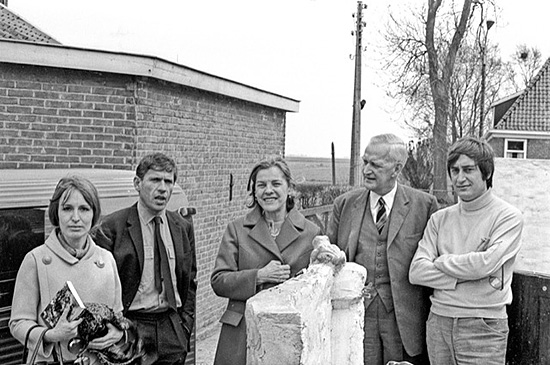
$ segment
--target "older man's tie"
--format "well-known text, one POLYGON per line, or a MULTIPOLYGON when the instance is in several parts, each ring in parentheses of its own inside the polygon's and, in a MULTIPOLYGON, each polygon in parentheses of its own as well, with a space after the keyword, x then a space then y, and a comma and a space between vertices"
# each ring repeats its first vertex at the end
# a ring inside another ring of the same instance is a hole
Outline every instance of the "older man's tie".
POLYGON ((387 217, 385 205, 384 201, 382 197, 380 197, 378 201, 378 209, 376 217, 376 226, 379 233, 379 235, 382 231, 387 221, 387 217))
POLYGON ((169 261, 163 241, 160 232, 161 218, 157 216, 154 219, 154 247, 155 251, 154 255, 155 275, 155 286, 160 294, 162 291, 162 284, 164 281, 164 287, 166 291, 166 297, 170 306, 175 309, 176 305, 175 294, 171 278, 169 263, 169 261))

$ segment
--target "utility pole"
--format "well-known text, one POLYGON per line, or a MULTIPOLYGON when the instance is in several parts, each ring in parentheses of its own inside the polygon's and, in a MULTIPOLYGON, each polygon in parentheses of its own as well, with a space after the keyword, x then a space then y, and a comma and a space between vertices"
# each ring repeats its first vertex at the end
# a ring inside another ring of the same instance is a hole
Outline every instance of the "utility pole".
POLYGON ((495 22, 491 20, 485 21, 483 3, 480 3, 481 9, 481 19, 480 28, 484 33, 484 38, 483 42, 479 39, 481 51, 481 61, 482 65, 481 72, 481 81, 480 104, 480 110, 479 133, 479 138, 483 137, 484 131, 485 107, 486 80, 486 58, 487 40, 487 36, 489 29, 493 26, 495 22), (483 29, 484 21, 486 24, 486 29, 483 29))
POLYGON ((362 10, 368 7, 358 0, 357 13, 353 15, 356 19, 356 31, 351 33, 356 36, 355 65, 354 91, 353 102, 353 111, 352 126, 351 147, 349 184, 352 186, 357 186, 361 184, 362 180, 362 169, 360 145, 361 139, 361 99, 361 71, 362 39, 362 29, 365 25, 362 19, 362 10))
POLYGON ((331 146, 331 154, 332 172, 332 185, 336 185, 336 178, 335 161, 335 157, 334 144, 332 141, 331 146))

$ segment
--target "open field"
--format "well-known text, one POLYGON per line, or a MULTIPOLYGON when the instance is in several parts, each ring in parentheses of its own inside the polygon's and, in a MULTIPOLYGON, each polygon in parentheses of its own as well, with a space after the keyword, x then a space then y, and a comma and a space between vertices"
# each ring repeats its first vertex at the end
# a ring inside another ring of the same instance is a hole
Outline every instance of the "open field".
MULTIPOLYGON (((330 158, 310 157, 298 157, 290 156, 285 158, 291 170, 294 180, 298 183, 311 182, 332 184, 332 164, 330 158)), ((335 159, 335 166, 336 184, 348 184, 349 180, 349 159, 335 159)))

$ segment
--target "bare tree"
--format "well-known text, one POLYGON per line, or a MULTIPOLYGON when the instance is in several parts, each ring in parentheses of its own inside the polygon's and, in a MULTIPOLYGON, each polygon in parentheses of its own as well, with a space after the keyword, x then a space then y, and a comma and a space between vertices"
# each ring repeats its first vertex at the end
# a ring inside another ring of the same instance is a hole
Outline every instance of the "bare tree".
MULTIPOLYGON (((432 138, 430 158, 438 159, 439 184, 433 187, 442 199, 446 194, 446 155, 447 145, 466 135, 480 135, 480 110, 485 120, 491 106, 497 97, 508 89, 508 64, 501 60, 498 46, 479 41, 483 30, 478 29, 486 24, 479 20, 481 4, 464 3, 461 10, 455 9, 455 4, 448 0, 443 8, 442 1, 437 2, 431 1, 421 7, 407 9, 406 14, 392 15, 384 33, 387 48, 386 69, 391 78, 387 89, 389 94, 401 103, 400 108, 406 110, 407 117, 404 123, 421 139, 432 138), (483 51, 485 56, 486 89, 484 107, 480 107, 482 61, 481 56, 481 46, 486 47, 483 51), (432 24, 431 38, 428 33, 430 16, 432 24), (433 46, 428 48, 428 41, 433 42, 433 46), (478 19, 473 18, 477 13, 478 19)), ((488 128, 488 123, 484 123, 484 130, 488 128)))
POLYGON ((433 134, 434 168, 434 192, 438 199, 447 200, 446 152, 447 148, 447 137, 449 102, 449 88, 453 74, 457 54, 471 16, 472 0, 464 0, 461 12, 452 16, 458 21, 455 21, 455 29, 450 30, 452 37, 447 49, 437 49, 435 38, 436 24, 438 17, 438 13, 443 0, 428 0, 428 9, 426 27, 426 45, 428 56, 430 86, 435 110, 433 134))
POLYGON ((514 91, 512 92, 517 92, 526 88, 532 79, 536 74, 542 65, 542 55, 539 49, 535 47, 530 47, 524 44, 519 44, 512 56, 512 60, 508 65, 509 78, 508 80, 511 84, 514 91))
POLYGON ((407 116, 404 122, 414 133, 419 138, 432 137, 433 104, 429 84, 427 61, 427 53, 425 45, 425 7, 417 8, 410 4, 400 16, 390 13, 390 20, 383 35, 386 45, 384 58, 385 62, 384 68, 390 79, 386 88, 388 95, 396 101, 407 116))
POLYGON ((410 13, 405 19, 392 17, 385 36, 389 49, 387 68, 400 71, 393 73, 393 95, 404 100, 410 113, 405 123, 423 137, 431 136, 434 162, 434 190, 439 199, 446 199, 446 156, 449 114, 451 113, 450 92, 456 60, 460 45, 470 23, 472 0, 465 0, 461 11, 455 10, 454 3, 441 11, 443 0, 428 0, 427 5, 419 9, 410 8, 410 13))
POLYGON ((464 38, 457 56, 457 60, 449 91, 450 97, 450 109, 449 114, 451 143, 467 135, 475 135, 482 134, 490 127, 489 123, 484 123, 483 131, 479 132, 480 125, 479 120, 479 112, 484 111, 483 120, 487 119, 491 106, 498 97, 509 94, 509 66, 499 56, 500 52, 497 46, 489 46, 485 52, 486 56, 486 78, 485 103, 484 108, 480 108, 481 77, 480 52, 477 42, 470 36, 464 38))

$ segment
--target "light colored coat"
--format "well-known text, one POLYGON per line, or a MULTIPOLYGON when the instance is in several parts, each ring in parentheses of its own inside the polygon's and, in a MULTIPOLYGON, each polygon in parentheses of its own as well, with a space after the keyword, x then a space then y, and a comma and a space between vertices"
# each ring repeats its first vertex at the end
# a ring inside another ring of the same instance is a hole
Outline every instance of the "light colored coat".
MULTIPOLYGON (((430 306, 429 298, 430 290, 424 287, 410 284, 408 275, 411 262, 430 216, 438 209, 437 200, 432 195, 398 184, 394 201, 389 218, 387 253, 393 300, 398 327, 407 355, 415 356, 425 351, 425 340, 426 322, 430 306)), ((363 188, 351 191, 342 195, 335 200, 333 213, 327 228, 327 234, 331 242, 337 245, 345 252, 348 261, 353 262, 356 254, 363 216, 368 202, 369 190, 363 188)))
POLYGON ((314 237, 319 234, 320 230, 315 224, 309 221, 300 213, 294 209, 289 212, 276 241, 271 236, 267 225, 262 217, 261 210, 257 207, 244 216, 238 219, 228 225, 222 240, 211 278, 211 284, 214 291, 218 296, 229 298, 228 306, 220 321, 223 325, 219 340, 214 364, 244 365, 246 361, 246 327, 244 317, 246 301, 258 292, 274 285, 256 285, 257 272, 272 260, 277 260, 284 264, 290 265, 291 271, 291 277, 304 268, 308 266, 311 252, 313 248, 312 243, 314 237))
MULTIPOLYGON (((78 260, 62 247, 56 235, 54 230, 44 244, 27 253, 19 269, 16 280, 10 321, 9 326, 13 337, 24 344, 28 329, 37 324, 43 327, 33 329, 29 338, 29 353, 33 351, 41 332, 49 328, 39 315, 59 290, 63 287, 66 281, 70 280, 84 302, 95 302, 107 305, 117 312, 122 312, 121 286, 114 258, 111 253, 95 244, 92 239, 88 238, 89 249, 83 258, 78 260)), ((39 351, 36 361, 53 361, 52 353, 53 344, 49 343, 44 345, 39 351)), ((68 352, 67 347, 67 341, 60 343, 64 360, 73 360, 76 356, 68 352)))

